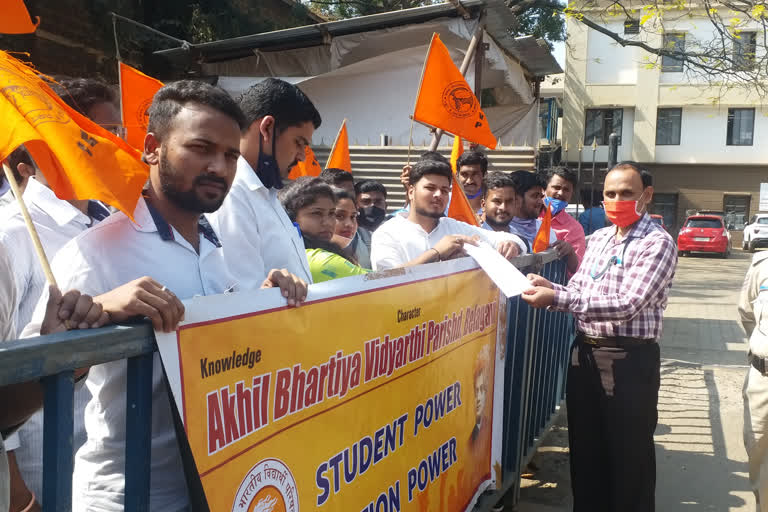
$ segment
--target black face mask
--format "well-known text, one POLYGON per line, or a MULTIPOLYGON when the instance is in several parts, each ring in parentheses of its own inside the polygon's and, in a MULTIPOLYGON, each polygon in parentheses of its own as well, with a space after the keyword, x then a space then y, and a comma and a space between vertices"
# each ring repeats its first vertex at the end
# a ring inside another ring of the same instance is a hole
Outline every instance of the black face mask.
POLYGON ((260 135, 259 140, 260 144, 259 155, 255 171, 260 180, 266 188, 272 188, 279 189, 283 188, 283 184, 278 164, 275 157, 276 136, 273 136, 272 149, 272 155, 266 155, 263 150, 263 141, 260 135))
POLYGON ((384 220, 386 216, 386 210, 380 208, 375 206, 371 206, 358 209, 359 214, 358 221, 359 225, 370 230, 375 230, 384 220))

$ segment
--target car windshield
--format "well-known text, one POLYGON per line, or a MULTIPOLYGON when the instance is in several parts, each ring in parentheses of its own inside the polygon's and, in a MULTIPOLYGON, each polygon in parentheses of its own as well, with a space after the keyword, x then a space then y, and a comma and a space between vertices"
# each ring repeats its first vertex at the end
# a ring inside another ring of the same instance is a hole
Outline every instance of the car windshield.
POLYGON ((689 219, 686 224, 686 227, 693 228, 707 228, 722 229, 722 224, 720 220, 714 219, 705 219, 699 218, 697 219, 689 219))
POLYGON ((757 219, 757 224, 768 224, 768 217, 762 217, 757 219))

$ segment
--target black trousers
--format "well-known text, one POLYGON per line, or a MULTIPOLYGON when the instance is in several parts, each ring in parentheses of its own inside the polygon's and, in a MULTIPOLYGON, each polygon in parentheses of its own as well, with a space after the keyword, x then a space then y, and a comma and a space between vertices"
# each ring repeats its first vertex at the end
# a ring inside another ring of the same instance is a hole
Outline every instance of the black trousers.
POLYGON ((577 340, 572 349, 567 381, 567 404, 572 488, 574 499, 574 512, 653 512, 655 508, 655 489, 656 477, 654 435, 658 417, 657 407, 660 382, 660 350, 658 344, 638 345, 619 348, 597 347, 577 340))

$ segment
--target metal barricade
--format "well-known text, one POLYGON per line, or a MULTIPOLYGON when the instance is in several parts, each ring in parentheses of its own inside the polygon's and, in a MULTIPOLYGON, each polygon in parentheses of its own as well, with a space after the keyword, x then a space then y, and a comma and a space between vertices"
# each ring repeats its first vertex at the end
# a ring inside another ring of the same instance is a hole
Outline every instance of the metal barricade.
MULTIPOLYGON (((152 371, 156 348, 151 325, 113 326, 100 329, 68 332, 0 344, 0 387, 39 379, 45 387, 43 512, 68 512, 72 510, 74 370, 125 358, 127 366, 127 390, 125 511, 140 512, 149 510, 152 392, 152 371)), ((520 474, 535 450, 536 442, 546 430, 564 396, 567 361, 573 330, 571 318, 565 314, 531 309, 516 297, 508 302, 503 447, 503 479, 501 489, 483 496, 477 508, 486 511, 505 493, 511 490, 516 493, 520 474)), ((565 281, 565 264, 557 259, 554 250, 539 254, 519 257, 513 263, 524 272, 537 272, 557 284, 565 281)))

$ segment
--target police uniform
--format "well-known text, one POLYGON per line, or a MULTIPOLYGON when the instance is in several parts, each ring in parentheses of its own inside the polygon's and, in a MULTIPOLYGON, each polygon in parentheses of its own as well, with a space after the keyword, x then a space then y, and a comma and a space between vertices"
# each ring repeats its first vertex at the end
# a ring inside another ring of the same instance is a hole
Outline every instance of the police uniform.
POLYGON ((750 364, 745 380, 743 391, 745 415, 744 424, 744 442, 748 457, 750 482, 756 497, 758 511, 768 512, 768 374, 768 288, 768 252, 763 252, 755 255, 746 276, 738 307, 742 324, 749 337, 749 358, 750 364))

